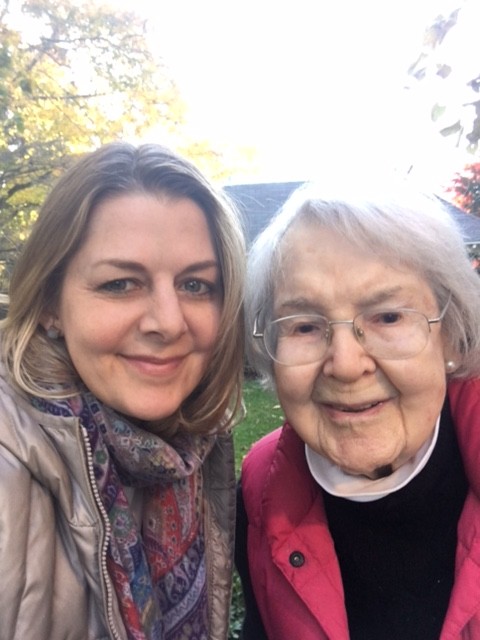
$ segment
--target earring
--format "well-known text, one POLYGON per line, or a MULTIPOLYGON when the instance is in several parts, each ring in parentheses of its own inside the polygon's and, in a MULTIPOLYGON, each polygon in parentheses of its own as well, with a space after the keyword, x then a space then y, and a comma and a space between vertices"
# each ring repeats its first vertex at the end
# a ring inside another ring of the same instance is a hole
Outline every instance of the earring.
POLYGON ((455 361, 450 360, 445 362, 445 368, 447 373, 452 373, 456 370, 457 366, 455 362, 455 361))
POLYGON ((60 336, 60 331, 56 326, 52 325, 47 329, 46 333, 48 338, 53 340, 57 340, 60 336))

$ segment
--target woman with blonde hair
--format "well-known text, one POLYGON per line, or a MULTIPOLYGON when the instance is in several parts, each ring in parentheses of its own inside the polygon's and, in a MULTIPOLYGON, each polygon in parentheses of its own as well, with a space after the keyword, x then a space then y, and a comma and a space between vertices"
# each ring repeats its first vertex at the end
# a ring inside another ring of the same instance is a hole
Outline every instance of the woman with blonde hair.
POLYGON ((111 143, 83 157, 57 182, 44 204, 11 279, 9 311, 1 333, 2 356, 0 389, 0 562, 4 583, 0 597, 1 639, 48 640, 113 638, 178 640, 187 638, 225 640, 231 589, 234 468, 230 433, 240 402, 243 358, 241 313, 244 242, 237 216, 227 200, 187 161, 159 145, 111 143))

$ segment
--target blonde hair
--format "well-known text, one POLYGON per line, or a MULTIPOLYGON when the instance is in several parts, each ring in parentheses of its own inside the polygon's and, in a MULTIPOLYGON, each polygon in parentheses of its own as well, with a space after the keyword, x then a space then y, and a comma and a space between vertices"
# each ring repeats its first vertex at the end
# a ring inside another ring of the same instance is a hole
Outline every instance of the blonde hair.
POLYGON ((160 145, 150 144, 136 147, 126 143, 117 142, 105 145, 82 158, 59 179, 46 200, 13 272, 10 284, 10 302, 7 316, 3 323, 2 349, 5 362, 13 383, 21 390, 35 396, 54 398, 70 397, 77 394, 80 381, 63 341, 49 339, 41 325, 42 318, 55 309, 60 295, 65 272, 72 258, 84 242, 92 213, 99 203, 114 196, 137 192, 166 195, 173 198, 188 198, 197 204, 205 214, 220 266, 223 294, 223 305, 217 342, 209 366, 198 386, 171 417, 157 426, 163 431, 170 432, 180 428, 202 433, 229 426, 240 406, 243 368, 243 320, 242 307, 244 276, 244 237, 238 215, 224 194, 214 189, 200 172, 188 161, 160 145))

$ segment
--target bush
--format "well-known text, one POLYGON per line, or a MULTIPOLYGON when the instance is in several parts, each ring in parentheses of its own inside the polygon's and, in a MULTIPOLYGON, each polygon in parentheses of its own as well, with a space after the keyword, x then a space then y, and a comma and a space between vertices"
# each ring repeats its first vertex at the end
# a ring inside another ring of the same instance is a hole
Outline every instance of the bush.
POLYGON ((480 162, 466 164, 462 173, 456 173, 452 180, 452 184, 446 188, 446 192, 452 194, 453 203, 466 212, 480 216, 480 162))

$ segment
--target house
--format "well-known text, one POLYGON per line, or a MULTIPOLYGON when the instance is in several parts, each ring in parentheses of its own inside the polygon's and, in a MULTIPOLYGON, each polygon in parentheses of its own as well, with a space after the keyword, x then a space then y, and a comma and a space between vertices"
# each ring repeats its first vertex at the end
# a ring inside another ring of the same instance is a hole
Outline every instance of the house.
MULTIPOLYGON (((272 217, 292 193, 297 188, 303 184, 302 182, 280 182, 276 183, 257 183, 238 185, 229 185, 224 187, 225 192, 230 196, 243 216, 244 220, 248 245, 265 228, 272 217)), ((480 218, 466 213, 455 206, 441 199, 443 203, 461 228, 467 248, 472 255, 480 252, 480 218)))
POLYGON ((465 243, 468 249, 475 252, 476 249, 480 250, 480 219, 477 215, 468 214, 454 205, 443 200, 442 202, 455 220, 462 231, 465 243))
POLYGON ((255 183, 239 185, 229 185, 224 187, 224 191, 226 192, 236 205, 243 217, 248 244, 250 244, 255 238, 267 225, 270 220, 278 210, 293 192, 297 188, 303 184, 302 182, 279 182, 277 183, 255 183))

